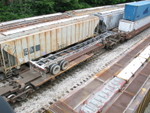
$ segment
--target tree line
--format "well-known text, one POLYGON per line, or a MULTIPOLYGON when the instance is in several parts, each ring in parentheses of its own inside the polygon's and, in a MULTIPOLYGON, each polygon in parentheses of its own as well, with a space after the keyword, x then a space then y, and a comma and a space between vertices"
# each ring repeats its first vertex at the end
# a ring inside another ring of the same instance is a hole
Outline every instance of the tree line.
POLYGON ((65 11, 79 9, 84 8, 88 8, 97 6, 110 5, 120 3, 135 1, 136 0, 1 0, 0 3, 0 22, 6 21, 23 18, 27 17, 31 17, 34 16, 47 14, 59 12, 63 12, 65 11))

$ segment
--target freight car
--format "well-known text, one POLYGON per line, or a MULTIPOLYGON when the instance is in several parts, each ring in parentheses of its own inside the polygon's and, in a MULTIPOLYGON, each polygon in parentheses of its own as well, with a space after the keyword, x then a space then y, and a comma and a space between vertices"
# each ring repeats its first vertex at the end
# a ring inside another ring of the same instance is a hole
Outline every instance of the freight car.
POLYGON ((3 72, 6 74, 10 73, 12 68, 15 67, 19 68, 20 65, 29 62, 30 60, 38 58, 47 54, 51 52, 53 52, 80 41, 85 40, 85 39, 93 36, 94 34, 94 30, 97 25, 99 21, 99 17, 84 15, 86 16, 73 17, 68 19, 64 19, 52 22, 49 22, 37 25, 27 27, 13 30, 9 31, 2 32, 1 41, 0 40, 1 50, 1 54, 2 60, 1 58, 2 65, 1 67, 3 72), (45 30, 43 29, 46 28, 45 30))
MULTIPOLYGON (((82 41, 92 37, 96 36, 101 33, 102 29, 101 27, 104 26, 104 31, 111 29, 115 27, 117 27, 118 24, 120 19, 123 18, 123 10, 122 5, 121 5, 118 10, 118 6, 111 9, 110 6, 107 6, 109 10, 105 11, 106 9, 103 11, 100 10, 100 14, 91 15, 71 16, 70 15, 72 14, 64 13, 60 13, 44 16, 30 18, 26 19, 22 19, 17 21, 2 23, 0 25, 1 29, 0 38, 0 46, 1 50, 0 54, 1 60, 1 72, 3 72, 6 76, 14 74, 17 69, 20 69, 20 66, 34 59, 36 59, 67 47, 71 45, 82 41), (15 26, 16 25, 16 28, 11 26, 15 26), (19 25, 17 25, 18 22, 19 25), (40 23, 43 22, 45 23, 40 23)), ((60 65, 66 65, 61 63, 60 63, 60 65)), ((96 10, 99 11, 99 8, 96 10)), ((95 12, 95 9, 91 9, 94 10, 95 12)))

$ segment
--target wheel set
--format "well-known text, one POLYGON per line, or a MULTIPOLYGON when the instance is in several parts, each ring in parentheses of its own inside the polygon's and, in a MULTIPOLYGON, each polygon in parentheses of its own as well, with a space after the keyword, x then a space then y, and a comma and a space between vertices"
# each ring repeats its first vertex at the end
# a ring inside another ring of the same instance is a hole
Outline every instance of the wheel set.
POLYGON ((52 75, 56 75, 57 74, 61 71, 63 71, 67 69, 69 62, 65 60, 62 60, 58 62, 58 64, 55 63, 49 66, 49 71, 52 75))

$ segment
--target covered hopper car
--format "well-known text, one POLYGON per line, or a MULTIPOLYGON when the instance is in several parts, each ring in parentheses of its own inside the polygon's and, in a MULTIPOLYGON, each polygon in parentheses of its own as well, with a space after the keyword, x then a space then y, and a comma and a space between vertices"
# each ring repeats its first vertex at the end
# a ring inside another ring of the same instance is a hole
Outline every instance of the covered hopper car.
POLYGON ((70 45, 81 41, 93 36, 94 35, 94 31, 99 22, 99 18, 95 16, 91 16, 85 15, 86 16, 73 17, 68 19, 64 19, 52 22, 43 23, 44 25, 41 24, 27 27, 4 32, 2 32, 2 37, 0 42, 1 48, 1 60, 2 64, 1 66, 1 70, 6 74, 14 67, 15 67, 19 68, 21 64, 23 64, 29 62, 30 60, 38 58, 47 54, 58 50, 70 45), (39 31, 32 33, 28 33, 35 29, 39 29, 39 31), (41 31, 40 27, 45 27, 46 29, 41 31))
POLYGON ((120 19, 123 18, 123 7, 122 5, 118 6, 118 4, 115 8, 115 5, 111 10, 111 7, 109 6, 102 8, 94 8, 89 11, 84 10, 81 12, 86 11, 86 15, 82 14, 81 16, 76 15, 76 13, 73 17, 69 12, 63 13, 59 13, 50 15, 35 17, 8 22, 2 23, 0 25, 0 49, 1 47, 0 56, 1 63, 0 67, 0 71, 6 75, 11 75, 18 69, 20 69, 20 66, 32 60, 39 58, 67 47, 74 44, 95 36, 96 36, 102 32, 102 29, 106 30, 111 29, 115 27, 117 27, 118 24, 120 19), (91 11, 95 11, 95 13, 97 14, 90 14, 91 11), (100 10, 104 9, 104 11, 100 10), (108 7, 108 12, 107 10, 108 7))

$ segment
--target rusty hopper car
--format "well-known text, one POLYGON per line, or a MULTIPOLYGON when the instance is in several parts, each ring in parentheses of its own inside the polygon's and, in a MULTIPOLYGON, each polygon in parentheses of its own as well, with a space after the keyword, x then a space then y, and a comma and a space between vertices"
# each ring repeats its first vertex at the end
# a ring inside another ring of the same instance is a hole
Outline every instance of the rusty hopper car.
POLYGON ((12 68, 20 68, 20 65, 25 63, 33 59, 35 59, 45 55, 63 48, 91 37, 95 34, 94 33, 95 29, 99 22, 99 18, 95 16, 91 16, 85 15, 83 16, 73 17, 65 19, 58 20, 50 22, 43 23, 25 27, 17 29, 8 30, 0 33, 0 46, 1 50, 0 54, 1 60, 1 71, 5 73, 6 74, 10 73, 12 70, 12 68))

